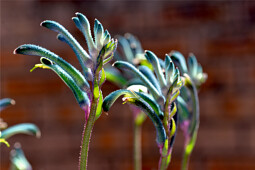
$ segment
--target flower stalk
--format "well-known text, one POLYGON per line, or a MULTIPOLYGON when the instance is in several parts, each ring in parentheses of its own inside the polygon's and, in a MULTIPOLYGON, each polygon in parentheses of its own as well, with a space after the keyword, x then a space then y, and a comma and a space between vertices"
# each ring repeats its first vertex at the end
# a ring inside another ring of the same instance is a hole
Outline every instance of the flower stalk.
POLYGON ((113 58, 113 54, 117 46, 117 41, 112 39, 108 31, 103 29, 102 23, 95 19, 94 30, 94 38, 93 40, 88 20, 82 13, 76 13, 77 17, 73 17, 73 20, 76 26, 84 35, 88 45, 89 53, 87 53, 70 33, 60 24, 54 21, 47 20, 42 22, 41 25, 58 33, 57 38, 61 41, 69 45, 77 56, 78 60, 82 67, 83 74, 76 68, 54 53, 40 46, 29 44, 22 45, 15 49, 14 54, 20 54, 37 56, 41 57, 41 64, 36 64, 32 71, 36 68, 51 69, 57 74, 72 91, 79 105, 84 111, 85 122, 83 131, 79 165, 80 170, 86 170, 87 166, 89 146, 91 135, 95 121, 99 118, 102 112, 102 108, 103 96, 101 90, 102 84, 105 82, 106 76, 103 66, 109 62, 113 58), (92 81, 92 88, 88 82, 87 81, 92 81))

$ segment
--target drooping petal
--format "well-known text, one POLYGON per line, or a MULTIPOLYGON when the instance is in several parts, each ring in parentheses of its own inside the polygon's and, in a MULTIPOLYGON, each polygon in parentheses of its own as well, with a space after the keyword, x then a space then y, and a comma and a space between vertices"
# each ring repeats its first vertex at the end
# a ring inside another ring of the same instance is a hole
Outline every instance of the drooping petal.
POLYGON ((3 98, 5 99, 1 99, 0 102, 0 111, 1 111, 7 107, 11 105, 14 105, 15 103, 16 102, 12 99, 8 98, 3 98))
POLYGON ((77 19, 74 19, 74 21, 78 29, 80 29, 84 36, 86 40, 88 46, 89 52, 90 54, 94 54, 96 50, 96 47, 93 41, 93 39, 91 33, 90 25, 88 19, 82 14, 77 12, 76 14, 78 19, 78 22, 77 19))
POLYGON ((64 70, 70 75, 80 88, 86 91, 89 91, 90 86, 88 82, 87 81, 77 69, 60 57, 54 53, 42 47, 35 45, 30 44, 26 44, 20 46, 14 50, 14 54, 32 55, 37 56, 43 57, 47 58, 56 64, 64 70))
MULTIPOLYGON (((87 79, 91 81, 92 79, 92 74, 91 70, 92 66, 92 62, 88 64, 89 63, 84 63, 83 59, 82 61, 81 58, 82 57, 78 57, 78 59, 82 68, 83 71, 86 78, 87 79)), ((70 44, 62 34, 58 34, 57 38, 61 41, 62 41, 68 44, 73 50, 77 56, 79 56, 79 55, 78 51, 74 48, 75 47, 71 45, 73 44, 70 44)))
POLYGON ((77 56, 81 64, 86 63, 88 63, 88 67, 90 67, 89 63, 90 64, 92 63, 91 58, 87 53, 81 46, 73 36, 60 24, 54 21, 46 20, 41 23, 41 25, 56 32, 57 32, 63 36, 62 39, 64 38, 66 43, 73 49, 77 56))
POLYGON ((41 57, 41 63, 47 66, 55 72, 64 82, 72 91, 77 101, 82 108, 86 107, 90 105, 90 101, 86 92, 82 91, 71 76, 64 70, 59 66, 51 62, 49 59, 41 57))
POLYGON ((41 133, 39 129, 36 125, 29 123, 21 123, 23 124, 18 124, 10 127, 2 131, 1 136, 1 138, 7 139, 12 136, 18 134, 22 134, 35 135, 33 136, 40 137, 41 135, 41 133))

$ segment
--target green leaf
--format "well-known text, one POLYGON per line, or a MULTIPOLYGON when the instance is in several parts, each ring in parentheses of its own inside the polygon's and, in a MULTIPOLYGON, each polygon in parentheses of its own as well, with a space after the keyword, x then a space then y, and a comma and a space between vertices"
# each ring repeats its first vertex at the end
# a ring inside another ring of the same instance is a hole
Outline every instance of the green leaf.
POLYGON ((34 45, 30 44, 26 44, 20 46, 14 50, 14 54, 32 55, 37 56, 44 57, 48 59, 54 63, 58 65, 70 75, 80 88, 86 91, 89 91, 90 87, 88 82, 87 81, 83 76, 77 69, 60 57, 54 53, 46 49, 39 46, 34 45))
POLYGON ((179 95, 180 95, 180 91, 178 89, 176 92, 172 94, 171 98, 170 103, 174 102, 179 95))
POLYGON ((1 136, 1 138, 6 139, 7 139, 12 136, 18 134, 24 134, 33 135, 37 137, 40 137, 41 135, 41 133, 39 129, 36 125, 29 123, 23 123, 21 124, 15 125, 8 128, 2 131, 1 136))
POLYGON ((148 61, 153 65, 155 72, 157 76, 157 78, 160 84, 161 88, 166 86, 166 81, 163 74, 162 69, 160 65, 159 61, 157 57, 153 52, 149 51, 145 51, 145 56, 148 61))
POLYGON ((99 86, 101 87, 104 82, 105 82, 106 78, 106 74, 103 68, 102 69, 100 73, 100 77, 99 86))
POLYGON ((94 84, 93 91, 93 96, 94 100, 97 100, 99 98, 100 94, 100 90, 98 82, 95 78, 94 80, 94 84))
POLYGON ((96 119, 94 120, 96 120, 101 116, 102 112, 103 97, 102 91, 100 91, 100 95, 98 101, 96 113, 96 119))
POLYGON ((123 61, 118 61, 113 64, 113 65, 118 68, 121 69, 125 69, 132 72, 133 73, 139 78, 140 78, 140 79, 152 94, 155 98, 157 100, 162 100, 160 101, 164 100, 161 95, 149 80, 137 69, 132 65, 127 62, 123 61))
POLYGON ((102 70, 103 64, 103 57, 105 53, 105 50, 107 49, 103 48, 102 49, 99 54, 97 58, 95 71, 95 75, 94 76, 98 77, 101 70, 102 70))
POLYGON ((176 102, 174 102, 173 105, 173 107, 170 113, 169 117, 171 118, 176 114, 177 110, 176 102))
POLYGON ((15 103, 16 102, 12 99, 8 98, 3 98, 5 99, 1 99, 0 102, 0 111, 1 111, 7 107, 11 105, 14 105, 15 103))
POLYGON ((176 124, 173 117, 172 119, 171 117, 171 126, 170 137, 171 139, 172 135, 173 137, 176 132, 176 124))

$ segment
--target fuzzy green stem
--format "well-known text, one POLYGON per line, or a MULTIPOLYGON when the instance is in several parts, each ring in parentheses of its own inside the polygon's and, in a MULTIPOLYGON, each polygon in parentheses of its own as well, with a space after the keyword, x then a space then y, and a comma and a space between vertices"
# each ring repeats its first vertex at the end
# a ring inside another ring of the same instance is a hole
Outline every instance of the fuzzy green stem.
MULTIPOLYGON (((141 136, 142 132, 141 127, 142 129, 142 125, 146 117, 146 116, 143 112, 139 111, 139 112, 134 114, 136 114, 134 121, 134 158, 134 170, 141 170, 142 168, 142 151, 141 146, 142 138, 141 136)), ((133 111, 136 112, 138 111, 133 111)))
POLYGON ((191 93, 192 106, 193 112, 192 118, 193 120, 191 126, 190 124, 191 130, 189 133, 192 135, 186 136, 186 142, 185 140, 183 159, 182 164, 182 170, 187 170, 188 168, 189 158, 193 149, 194 149, 195 143, 197 138, 197 134, 199 126, 199 103, 197 90, 195 85, 193 81, 188 77, 188 83, 186 83, 186 84, 189 89, 191 93))
POLYGON ((170 162, 171 158, 171 153, 169 153, 169 155, 163 157, 162 155, 160 159, 161 159, 161 160, 159 169, 162 170, 166 170, 170 162))
POLYGON ((187 138, 185 144, 183 157, 182 164, 182 170, 186 170, 188 169, 189 159, 192 152, 194 148, 196 142, 197 136, 197 130, 196 130, 193 135, 192 138, 187 138))
POLYGON ((80 170, 86 170, 87 168, 88 154, 89 148, 89 144, 93 127, 95 121, 95 117, 97 108, 97 100, 94 99, 92 102, 90 112, 89 117, 87 121, 84 126, 83 137, 81 149, 80 160, 79 164, 80 170))
POLYGON ((182 170, 187 170, 188 169, 188 165, 190 154, 191 153, 187 153, 185 149, 183 156, 182 163, 182 170))
POLYGON ((141 144, 141 125, 134 123, 134 169, 137 170, 141 170, 142 168, 141 162, 142 162, 141 144))
POLYGON ((171 158, 172 149, 171 148, 167 148, 169 147, 169 143, 168 139, 166 139, 163 147, 161 149, 160 147, 161 155, 159 162, 159 168, 157 169, 162 170, 166 170, 170 162, 171 158))

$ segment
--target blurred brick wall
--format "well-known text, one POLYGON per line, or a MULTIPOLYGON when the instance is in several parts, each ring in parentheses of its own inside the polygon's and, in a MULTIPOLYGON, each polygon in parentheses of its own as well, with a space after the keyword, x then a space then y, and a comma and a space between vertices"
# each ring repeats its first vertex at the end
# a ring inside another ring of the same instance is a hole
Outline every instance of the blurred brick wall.
MULTIPOLYGON (((77 59, 67 45, 57 40, 56 33, 39 26, 40 22, 47 19, 58 21, 63 25, 80 41, 82 45, 86 46, 83 36, 75 27, 71 19, 77 11, 84 13, 91 22, 96 18, 108 29, 111 35, 122 34, 129 32, 138 36, 144 48, 151 50, 159 56, 163 56, 172 50, 177 50, 187 56, 189 52, 193 52, 208 74, 208 80, 200 91, 201 123, 196 146, 191 158, 190 169, 202 170, 206 169, 213 170, 229 169, 234 170, 244 169, 248 170, 255 169, 255 113, 255 3, 251 2, 232 1, 212 2, 185 1, 168 3, 164 1, 156 2, 111 1, 107 2, 99 1, 43 1, 11 1, 3 0, 1 6, 1 98, 8 97, 16 99, 16 105, 5 110, 1 113, 1 117, 11 125, 24 122, 31 122, 37 124, 43 133, 41 139, 20 135, 13 137, 9 140, 12 145, 16 140, 21 143, 26 154, 34 169, 50 170, 63 169, 77 169, 81 135, 83 127, 83 113, 76 102, 71 92, 52 71, 38 69, 31 73, 28 71, 39 61, 38 57, 30 56, 12 55, 13 50, 18 46, 25 43, 34 43, 50 49, 78 67, 77 59)), ((94 128, 89 156, 89 169, 132 169, 132 117, 127 107, 120 102, 113 107, 108 116, 104 115, 97 121, 94 128)), ((155 132, 152 124, 148 119, 143 127, 143 169, 156 169, 159 155, 155 140, 155 132)), ((180 169, 183 140, 180 132, 176 141, 171 164, 169 169, 180 169)), ((1 145, 1 170, 9 169, 9 148, 1 145)), ((105 95, 118 87, 106 82, 104 86, 105 95)))

